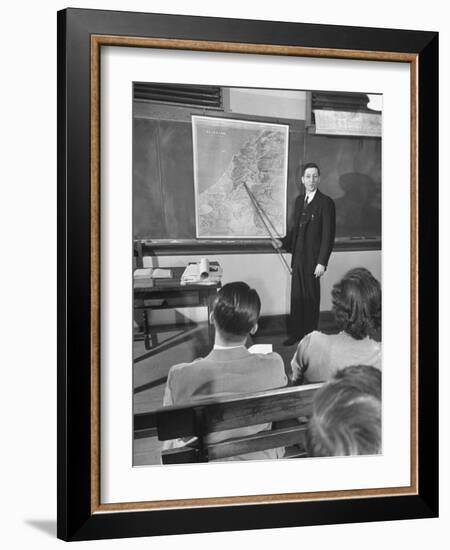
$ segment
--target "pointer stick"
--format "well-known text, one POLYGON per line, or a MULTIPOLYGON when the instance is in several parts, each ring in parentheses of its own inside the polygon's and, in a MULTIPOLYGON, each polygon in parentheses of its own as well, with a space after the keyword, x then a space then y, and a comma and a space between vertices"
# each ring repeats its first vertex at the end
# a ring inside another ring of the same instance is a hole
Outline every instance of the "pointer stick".
POLYGON ((253 194, 249 189, 246 183, 243 182, 244 187, 249 196, 250 199, 268 234, 271 240, 271 243, 273 247, 279 255, 290 275, 293 273, 287 262, 285 258, 280 250, 275 244, 275 240, 264 218, 262 212, 265 215, 271 225, 272 225, 270 221, 264 211, 259 204, 253 194))
POLYGON ((270 225, 273 232, 276 236, 276 237, 280 239, 283 237, 281 237, 272 223, 268 215, 267 214, 258 202, 255 196, 251 190, 250 190, 246 184, 244 184, 248 193, 252 199, 254 204, 258 208, 260 212, 265 218, 268 224, 270 225))
POLYGON ((274 238, 268 226, 269 223, 273 231, 277 236, 277 237, 281 238, 271 222, 269 218, 261 206, 252 192, 248 187, 246 183, 243 183, 244 186, 254 207, 264 226, 271 240, 272 244, 274 244, 274 238))

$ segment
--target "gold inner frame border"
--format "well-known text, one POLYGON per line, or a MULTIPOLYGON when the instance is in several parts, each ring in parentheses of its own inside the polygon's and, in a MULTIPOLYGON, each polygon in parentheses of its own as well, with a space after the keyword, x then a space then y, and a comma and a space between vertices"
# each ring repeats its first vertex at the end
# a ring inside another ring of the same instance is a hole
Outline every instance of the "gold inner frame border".
POLYGON ((419 244, 418 239, 418 77, 419 66, 417 54, 394 52, 351 50, 243 43, 99 35, 92 34, 91 38, 90 89, 90 113, 91 117, 90 140, 91 161, 90 165, 91 191, 90 223, 91 235, 90 249, 91 255, 91 320, 90 324, 91 346, 91 514, 125 511, 176 509, 298 502, 321 500, 335 500, 401 496, 418 494, 418 297, 419 280, 418 265, 419 244), (100 452, 100 210, 100 56, 102 46, 110 46, 231 53, 383 61, 406 63, 410 64, 410 89, 411 111, 410 118, 411 140, 410 148, 411 188, 410 200, 411 214, 411 239, 410 243, 411 261, 410 273, 411 279, 411 382, 410 485, 405 487, 310 492, 187 499, 111 503, 105 504, 100 501, 101 458, 100 452))

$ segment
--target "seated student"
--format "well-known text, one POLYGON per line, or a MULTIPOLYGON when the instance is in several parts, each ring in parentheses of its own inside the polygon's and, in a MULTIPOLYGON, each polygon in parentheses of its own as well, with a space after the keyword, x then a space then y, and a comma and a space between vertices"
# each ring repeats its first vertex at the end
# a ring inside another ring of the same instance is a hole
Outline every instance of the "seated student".
POLYGON ((345 368, 337 372, 334 378, 319 389, 316 394, 313 401, 313 411, 309 421, 306 439, 307 454, 314 457, 377 454, 381 453, 381 371, 375 367, 362 365, 345 368))
MULTIPOLYGON (((163 403, 164 406, 188 404, 195 400, 220 396, 255 392, 284 387, 287 383, 283 361, 277 353, 261 354, 251 354, 245 347, 247 336, 256 332, 261 305, 260 299, 256 291, 243 282, 234 282, 225 285, 216 296, 211 316, 215 327, 215 342, 213 350, 204 358, 198 359, 190 363, 184 363, 173 366, 169 371, 163 403)), ((215 442, 232 437, 240 437, 253 434, 271 428, 270 423, 220 432, 211 436, 209 441, 215 442)), ((233 457, 227 460, 248 460, 280 458, 284 453, 284 449, 272 449, 233 457)), ((179 440, 173 440, 164 445, 165 450, 184 443, 179 440)))
POLYGON ((292 383, 297 384, 325 381, 331 378, 338 369, 353 364, 362 364, 371 365, 381 369, 381 343, 372 339, 381 325, 381 285, 366 268, 355 268, 346 273, 340 282, 334 285, 332 292, 332 300, 333 308, 336 318, 343 330, 337 334, 328 335, 315 330, 302 339, 291 362, 292 372, 292 383))

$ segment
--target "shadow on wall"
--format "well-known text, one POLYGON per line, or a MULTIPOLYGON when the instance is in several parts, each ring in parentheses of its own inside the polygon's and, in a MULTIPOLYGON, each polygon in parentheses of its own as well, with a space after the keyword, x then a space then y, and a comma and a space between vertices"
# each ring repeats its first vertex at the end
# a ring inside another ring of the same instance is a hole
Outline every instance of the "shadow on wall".
POLYGON ((339 233, 344 234, 350 237, 357 237, 361 236, 361 231, 364 227, 364 236, 368 237, 381 235, 381 193, 373 178, 366 174, 355 172, 342 174, 339 179, 339 186, 345 195, 335 200, 336 210, 336 224, 338 228, 345 228, 344 232, 340 229, 339 233))

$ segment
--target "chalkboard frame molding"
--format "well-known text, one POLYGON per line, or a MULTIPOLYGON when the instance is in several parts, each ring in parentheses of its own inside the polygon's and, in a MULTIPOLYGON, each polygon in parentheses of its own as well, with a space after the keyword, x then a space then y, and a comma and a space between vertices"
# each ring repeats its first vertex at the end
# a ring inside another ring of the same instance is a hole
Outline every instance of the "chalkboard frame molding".
MULTIPOLYGON (((251 239, 245 240, 241 239, 237 240, 231 239, 224 240, 206 239, 143 239, 134 241, 134 245, 135 255, 139 255, 135 251, 140 250, 142 255, 147 256, 170 256, 196 254, 222 255, 231 254, 275 254, 277 253, 269 239, 251 239)), ((380 238, 356 237, 351 238, 336 238, 332 252, 359 251, 378 251, 382 249, 382 242, 380 238)))

